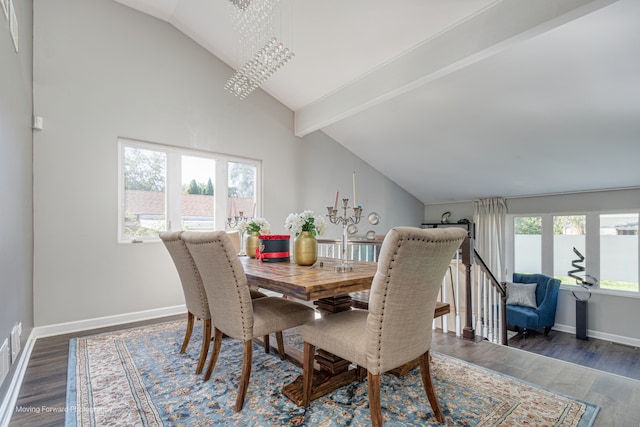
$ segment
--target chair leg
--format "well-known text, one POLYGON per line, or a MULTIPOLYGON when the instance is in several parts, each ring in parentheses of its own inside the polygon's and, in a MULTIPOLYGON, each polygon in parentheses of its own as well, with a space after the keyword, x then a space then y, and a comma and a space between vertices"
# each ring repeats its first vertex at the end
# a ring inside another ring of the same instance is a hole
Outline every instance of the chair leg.
POLYGON ((203 333, 201 349, 200 355, 196 371, 196 374, 201 374, 207 357, 211 340, 211 333, 212 323, 211 319, 203 320, 203 333))
POLYGON ((188 311, 187 325, 183 342, 180 352, 181 354, 185 353, 186 350, 193 330, 194 322, 194 314, 188 311))
POLYGON ((263 340, 264 348, 264 352, 267 354, 271 353, 270 352, 270 338, 268 334, 266 335, 264 335, 263 340))
POLYGON ((420 357, 420 369, 423 385, 433 411, 436 418, 439 423, 444 423, 444 416, 441 408, 439 404, 437 396, 433 387, 432 379, 430 371, 430 363, 429 350, 420 357))
POLYGON ((243 351, 243 358, 242 373, 237 397, 234 410, 239 413, 242 409, 247 391, 250 378, 252 361, 252 352, 253 344, 252 340, 248 340, 244 342, 243 351))
POLYGON ((551 329, 551 327, 545 327, 544 330, 544 336, 548 336, 549 333, 551 329))
POLYGON ((368 390, 369 398, 370 414, 372 427, 382 427, 383 425, 380 397, 380 375, 375 375, 369 372, 368 373, 368 390))
POLYGON ((284 346, 283 335, 282 331, 278 331, 277 333, 276 331, 276 337, 279 355, 281 360, 285 360, 285 351, 284 346))
POLYGON ((212 355, 204 378, 205 382, 209 380, 215 367, 220 352, 222 339, 222 332, 218 329, 214 327, 214 343, 212 353, 212 355))
POLYGON ((313 385, 314 361, 315 346, 304 341, 303 369, 303 387, 302 406, 308 407, 310 403, 313 385))

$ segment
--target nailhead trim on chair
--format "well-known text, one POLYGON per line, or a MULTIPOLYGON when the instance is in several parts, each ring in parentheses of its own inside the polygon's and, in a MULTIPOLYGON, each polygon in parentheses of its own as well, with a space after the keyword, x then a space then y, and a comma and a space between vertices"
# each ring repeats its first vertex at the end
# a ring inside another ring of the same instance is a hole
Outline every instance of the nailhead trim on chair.
MULTIPOLYGON (((233 273, 236 285, 236 290, 239 296, 240 292, 240 288, 237 285, 238 280, 238 276, 237 271, 233 268, 233 264, 230 259, 228 255, 227 256, 227 261, 229 266, 233 273)), ((247 329, 248 329, 246 324, 247 318, 246 314, 248 314, 244 311, 241 311, 241 315, 243 323, 243 334, 247 335, 247 329)), ((219 239, 214 241, 217 243, 221 243, 224 248, 224 242, 223 242, 219 239)), ((204 242, 202 243, 196 243, 199 244, 205 244, 204 242)), ((225 255, 228 251, 225 250, 225 255)), ((252 335, 252 330, 251 333, 252 335)))
POLYGON ((378 329, 378 336, 377 357, 378 363, 377 367, 380 368, 381 364, 380 363, 381 358, 379 357, 381 350, 381 346, 382 328, 387 296, 389 287, 388 286, 390 281, 391 273, 399 248, 402 246, 403 240, 402 238, 398 243, 387 269, 386 276, 385 287, 383 295, 382 306, 382 313, 380 317, 378 329))
POLYGON ((201 307, 203 312, 209 313, 209 319, 210 317, 210 308, 209 310, 208 300, 204 291, 203 283, 196 265, 192 258, 190 263, 193 270, 195 274, 198 279, 199 287, 198 286, 199 293, 198 291, 201 307))
MULTIPOLYGON (((239 280, 239 276, 237 270, 233 266, 233 262, 232 264, 231 259, 227 254, 227 260, 230 267, 233 273, 237 293, 240 298, 240 289, 237 285, 239 280)), ((248 334, 247 330, 248 328, 246 322, 252 316, 247 316, 247 313, 242 309, 241 313, 243 325, 243 334, 248 334)), ((253 335, 253 330, 249 331, 249 335, 253 335)), ((225 255, 230 252, 225 250, 225 255)), ((241 273, 244 274, 244 269, 241 273)), ((223 245, 224 247, 224 242, 223 245)))

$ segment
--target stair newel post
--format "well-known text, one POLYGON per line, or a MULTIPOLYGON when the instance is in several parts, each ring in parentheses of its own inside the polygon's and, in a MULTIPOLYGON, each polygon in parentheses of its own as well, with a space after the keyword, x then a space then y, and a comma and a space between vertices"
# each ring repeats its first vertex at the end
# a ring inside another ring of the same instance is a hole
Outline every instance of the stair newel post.
POLYGON ((475 333, 473 325, 472 308, 472 277, 471 270, 473 262, 473 240, 470 232, 461 245, 462 253, 462 262, 465 266, 466 295, 465 302, 466 306, 465 313, 465 326, 463 330, 463 338, 468 339, 475 339, 475 333))

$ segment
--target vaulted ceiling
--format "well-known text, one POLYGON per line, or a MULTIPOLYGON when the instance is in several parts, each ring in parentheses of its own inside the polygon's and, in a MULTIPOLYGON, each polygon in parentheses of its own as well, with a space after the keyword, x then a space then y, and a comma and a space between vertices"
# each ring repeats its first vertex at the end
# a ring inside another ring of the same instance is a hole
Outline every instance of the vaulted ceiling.
MULTIPOLYGON (((510 197, 635 187, 640 186, 640 13, 639 0, 289 0, 292 46, 297 56, 263 84, 263 89, 295 112, 295 133, 300 136, 321 130, 426 204, 462 201, 495 196, 510 197)), ((237 39, 228 15, 227 0, 115 0, 170 23, 233 68, 238 68, 237 39)))

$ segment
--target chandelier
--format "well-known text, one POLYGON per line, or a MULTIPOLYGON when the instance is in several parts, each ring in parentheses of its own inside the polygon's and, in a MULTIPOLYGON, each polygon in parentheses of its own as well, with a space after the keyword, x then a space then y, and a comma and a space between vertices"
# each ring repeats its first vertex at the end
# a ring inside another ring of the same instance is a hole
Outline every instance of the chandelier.
POLYGON ((243 99, 257 88, 279 69, 294 57, 294 53, 284 44, 283 39, 285 31, 278 37, 276 29, 285 27, 288 22, 282 15, 280 0, 229 0, 230 17, 238 33, 239 47, 239 63, 243 64, 238 69, 226 82, 225 89, 241 99, 243 99))

